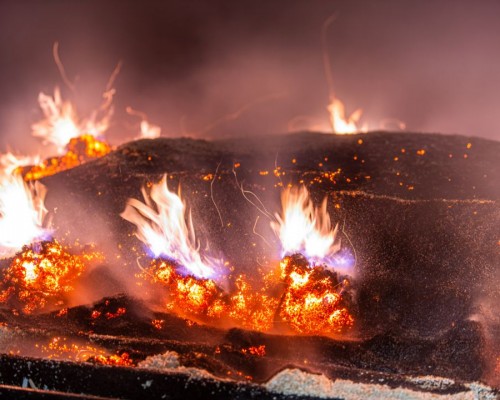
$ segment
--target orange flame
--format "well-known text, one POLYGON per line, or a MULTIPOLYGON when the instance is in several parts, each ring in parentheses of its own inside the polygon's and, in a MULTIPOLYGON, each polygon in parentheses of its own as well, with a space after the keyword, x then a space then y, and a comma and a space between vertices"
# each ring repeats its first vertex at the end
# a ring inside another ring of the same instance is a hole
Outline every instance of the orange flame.
POLYGON ((57 157, 52 157, 30 167, 18 168, 18 170, 24 177, 26 181, 38 180, 44 177, 52 175, 75 167, 91 160, 102 157, 112 151, 111 147, 105 142, 98 140, 92 135, 87 134, 71 139, 67 146, 67 152, 63 156, 57 157))
POLYGON ((341 295, 350 283, 345 279, 339 282, 337 274, 320 267, 311 268, 306 261, 296 257, 285 257, 281 263, 282 277, 288 287, 283 296, 279 316, 297 332, 311 334, 337 333, 353 326, 354 320, 347 308, 347 300, 341 295))
POLYGON ((17 254, 8 268, 2 271, 1 282, 3 289, 0 293, 0 302, 9 304, 27 314, 43 309, 49 306, 61 306, 66 303, 68 294, 72 292, 78 279, 86 268, 89 262, 103 259, 102 255, 95 252, 85 253, 81 255, 72 255, 56 241, 43 242, 37 246, 25 247, 21 253, 17 254))
POLYGON ((57 336, 50 339, 50 341, 46 344, 36 344, 35 346, 40 349, 42 354, 49 359, 75 360, 81 362, 90 362, 104 365, 127 366, 131 366, 135 363, 131 359, 128 353, 116 354, 109 354, 109 352, 101 348, 72 341, 65 337, 61 337, 57 336))

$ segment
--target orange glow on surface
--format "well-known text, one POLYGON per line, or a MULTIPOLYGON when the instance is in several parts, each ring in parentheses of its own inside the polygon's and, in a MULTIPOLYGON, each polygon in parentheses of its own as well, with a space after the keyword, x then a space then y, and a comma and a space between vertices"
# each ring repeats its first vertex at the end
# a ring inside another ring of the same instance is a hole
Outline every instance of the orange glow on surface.
MULTIPOLYGON (((266 332, 275 330, 282 331, 290 331, 301 334, 338 334, 351 328, 355 320, 348 310, 349 300, 343 296, 348 291, 349 283, 347 279, 340 281, 338 275, 322 267, 311 267, 303 257, 296 255, 282 260, 279 271, 262 277, 265 284, 260 290, 254 289, 243 275, 238 276, 234 283, 234 289, 229 293, 224 292, 213 280, 180 275, 173 264, 163 260, 153 260, 148 269, 138 276, 154 283, 159 283, 167 288, 166 309, 187 318, 193 318, 202 322, 228 324, 248 329, 266 332)), ((157 330, 162 328, 162 320, 153 320, 153 325, 157 330)))
POLYGON ((111 147, 105 142, 98 140, 92 135, 86 134, 81 136, 71 139, 67 146, 67 151, 63 156, 57 157, 52 157, 47 159, 42 162, 30 167, 20 167, 18 170, 24 177, 26 181, 38 180, 44 177, 52 175, 73 168, 91 160, 99 158, 111 152, 111 147))
POLYGON ((99 347, 86 344, 82 344, 70 341, 67 337, 52 337, 47 344, 36 344, 35 347, 40 349, 43 355, 48 359, 71 360, 82 362, 88 362, 105 365, 124 366, 132 366, 134 363, 128 353, 114 354, 109 354, 109 352, 99 347))
POLYGON ((21 310, 25 315, 50 307, 64 307, 79 278, 85 270, 90 262, 104 259, 101 254, 94 252, 84 253, 80 255, 72 255, 56 241, 51 241, 25 247, 22 252, 18 253, 12 261, 9 267, 2 271, 1 278, 2 291, 0 293, 0 303, 5 303, 12 308, 21 310))
POLYGON ((339 333, 353 326, 354 318, 349 312, 343 298, 342 293, 350 285, 346 279, 339 283, 338 276, 322 267, 310 268, 306 260, 295 257, 285 257, 281 264, 282 277, 288 287, 283 296, 279 314, 283 321, 287 322, 293 330, 300 333, 313 334, 339 333))

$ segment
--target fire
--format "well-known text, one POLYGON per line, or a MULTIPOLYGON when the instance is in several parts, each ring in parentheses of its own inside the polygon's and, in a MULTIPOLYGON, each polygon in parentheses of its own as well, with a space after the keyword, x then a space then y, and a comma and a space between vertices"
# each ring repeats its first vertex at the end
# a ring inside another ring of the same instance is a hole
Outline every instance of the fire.
POLYGON ((48 230, 44 228, 43 224, 47 211, 44 205, 46 190, 44 186, 38 183, 32 184, 25 183, 20 175, 7 175, 0 178, 0 257, 9 257, 19 251, 23 246, 28 245, 34 241, 46 238, 49 234, 48 230))
POLYGON ((52 175, 75 167, 91 160, 102 157, 111 152, 111 147, 105 142, 99 140, 89 134, 85 134, 71 139, 67 145, 67 151, 63 156, 57 157, 52 157, 30 167, 19 168, 18 170, 24 177, 26 181, 38 180, 44 177, 52 175))
POLYGON ((141 118, 140 129, 140 134, 138 139, 154 139, 160 137, 161 133, 161 127, 157 125, 150 123, 146 114, 143 112, 136 110, 131 107, 126 107, 126 111, 129 115, 136 116, 141 118))
POLYGON ((272 329, 274 325, 274 318, 280 301, 277 297, 270 294, 269 286, 264 286, 260 291, 254 290, 244 275, 239 275, 235 282, 236 291, 230 297, 231 301, 229 315, 239 326, 249 329, 261 331, 268 331, 272 329))
POLYGON ((172 260, 189 274, 201 278, 212 277, 222 264, 223 261, 200 255, 199 244, 196 239, 191 214, 186 212, 185 205, 180 197, 168 189, 166 174, 159 183, 152 185, 149 194, 144 187, 142 191, 145 203, 135 199, 129 199, 127 206, 121 216, 128 221, 136 225, 137 229, 137 237, 148 246, 154 257, 164 256, 172 260))
POLYGON ((153 282, 158 282, 168 288, 168 300, 166 308, 172 310, 180 312, 186 316, 194 316, 203 319, 216 319, 221 317, 223 312, 227 309, 223 292, 212 279, 200 279, 191 275, 183 276, 177 272, 176 266, 171 262, 163 260, 152 260, 149 270, 145 271, 146 276, 152 277, 153 282))
POLYGON ((342 101, 337 98, 333 98, 327 108, 329 112, 330 116, 330 122, 333 133, 340 134, 352 134, 367 131, 367 127, 358 125, 363 112, 362 109, 358 109, 353 112, 350 116, 346 116, 345 111, 345 107, 342 101))
MULTIPOLYGON (((231 290, 223 291, 216 281, 208 276, 215 270, 212 264, 206 263, 194 245, 194 230, 189 217, 189 229, 185 219, 185 207, 178 195, 168 192, 165 176, 159 184, 153 185, 149 194, 143 189, 145 203, 131 199, 122 216, 136 225, 138 238, 149 246, 153 256, 148 268, 144 269, 139 277, 167 288, 165 295, 166 309, 183 316, 203 322, 230 324, 257 331, 288 330, 302 334, 329 334, 342 332, 352 327, 354 320, 348 309, 351 301, 348 294, 349 280, 341 277, 331 268, 346 267, 340 263, 340 243, 337 239, 338 227, 333 228, 327 210, 326 198, 320 207, 315 207, 305 187, 284 189, 282 199, 283 211, 271 225, 282 241, 282 252, 285 257, 276 271, 262 273, 257 285, 244 275, 229 276, 231 290)), ((162 326, 157 320, 152 323, 158 330, 162 326)))
POLYGON ((339 275, 320 266, 311 267, 305 258, 299 255, 295 255, 291 257, 285 257, 280 264, 281 268, 282 278, 285 282, 286 288, 281 300, 281 306, 279 310, 279 316, 284 321, 294 330, 300 333, 315 334, 338 333, 353 326, 354 319, 348 310, 349 300, 344 294, 350 282, 345 278, 340 280, 339 275))
POLYGON ((42 138, 45 143, 49 143, 55 145, 59 154, 63 154, 69 142, 83 135, 90 135, 95 138, 102 136, 109 129, 109 124, 113 111, 109 101, 109 107, 100 107, 104 112, 100 118, 97 117, 98 112, 93 112, 90 118, 82 119, 79 118, 74 105, 69 101, 63 100, 60 90, 56 86, 53 97, 40 92, 38 100, 40 107, 45 117, 44 119, 32 125, 32 130, 33 136, 42 138))
POLYGON ((47 241, 24 247, 22 252, 18 253, 7 268, 2 271, 1 278, 2 291, 0 293, 0 303, 5 303, 15 309, 19 309, 26 315, 42 309, 56 306, 61 307, 65 305, 79 278, 87 267, 89 262, 103 259, 102 255, 96 252, 92 252, 75 255, 71 254, 56 241, 47 241))
POLYGON ((302 186, 298 188, 294 187, 284 189, 281 196, 282 210, 282 215, 276 214, 276 221, 271 221, 271 226, 281 241, 282 252, 282 256, 298 253, 302 253, 308 258, 316 262, 323 263, 328 263, 330 258, 341 249, 340 242, 337 238, 338 230, 338 224, 333 229, 327 209, 327 198, 324 199, 320 207, 315 207, 311 199, 308 191, 306 187, 302 186))
POLYGON ((109 354, 109 352, 99 347, 73 342, 67 338, 58 336, 50 339, 50 341, 46 344, 36 344, 35 347, 39 348, 44 356, 50 359, 54 359, 73 360, 81 362, 88 362, 105 365, 126 366, 132 366, 134 363, 127 352, 119 354, 109 354))
POLYGON ((16 174, 18 171, 22 170, 23 167, 31 165, 35 165, 40 164, 41 160, 39 156, 29 156, 17 155, 10 153, 0 154, 0 168, 3 172, 4 175, 8 176, 16 174))

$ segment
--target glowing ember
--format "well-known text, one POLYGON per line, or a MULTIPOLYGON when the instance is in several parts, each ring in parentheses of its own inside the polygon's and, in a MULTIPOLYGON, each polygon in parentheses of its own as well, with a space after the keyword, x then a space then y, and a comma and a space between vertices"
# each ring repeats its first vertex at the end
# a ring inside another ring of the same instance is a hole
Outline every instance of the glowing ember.
POLYGON ((167 309, 173 310, 187 316, 193 316, 204 319, 209 319, 220 318, 222 314, 227 308, 224 298, 224 294, 214 281, 210 279, 198 279, 192 275, 183 276, 178 273, 175 265, 170 262, 161 260, 153 260, 149 269, 145 271, 143 277, 152 277, 152 281, 160 283, 168 288, 168 298, 167 309))
POLYGON ((255 291, 247 281, 244 276, 240 275, 236 280, 235 284, 236 288, 236 292, 231 295, 231 306, 228 315, 240 326, 249 329, 261 331, 268 331, 273 328, 276 311, 279 304, 279 299, 268 294, 268 288, 264 287, 259 291, 255 291))
POLYGON ((18 170, 24 177, 25 181, 37 180, 47 176, 53 175, 59 172, 73 168, 86 162, 103 156, 107 154, 111 151, 111 147, 105 142, 97 140, 94 136, 87 134, 70 140, 67 146, 67 153, 60 157, 53 157, 46 160, 33 166, 25 168, 21 168, 18 170))
POLYGON ((134 363, 128 353, 116 354, 109 354, 109 352, 101 348, 85 344, 81 344, 70 341, 65 337, 54 337, 46 344, 37 344, 36 347, 39 348, 44 356, 49 359, 68 360, 72 360, 82 362, 88 362, 105 365, 126 366, 132 366, 134 363))
POLYGON ((67 145, 71 140, 83 135, 90 135, 96 138, 101 136, 107 131, 113 110, 111 106, 111 100, 100 108, 103 114, 99 119, 96 112, 92 113, 91 117, 86 119, 79 119, 75 108, 73 104, 67 100, 63 100, 59 88, 56 87, 53 97, 42 93, 39 94, 39 104, 45 117, 44 119, 32 125, 33 136, 42 138, 45 143, 49 143, 55 145, 60 154, 64 153, 67 145))
POLYGON ((281 263, 282 276, 287 288, 281 300, 279 316, 296 331, 300 333, 314 334, 337 333, 353 326, 354 320, 348 309, 348 300, 343 293, 349 284, 347 279, 340 280, 338 275, 321 267, 311 268, 308 263, 303 257, 296 255, 292 257, 286 257, 281 263))
POLYGON ((43 228, 43 222, 47 211, 44 205, 44 200, 46 192, 45 187, 38 183, 32 185, 26 184, 20 176, 16 175, 8 175, 0 178, 0 257, 9 257, 19 251, 22 247, 31 243, 36 240, 46 238, 49 234, 47 230, 43 228))
POLYGON ((81 255, 73 255, 68 252, 56 240, 25 247, 22 252, 16 255, 9 267, 2 271, 1 278, 2 290, 0 294, 0 303, 6 303, 14 309, 18 309, 27 314, 49 307, 61 307, 65 305, 68 299, 68 295, 72 292, 78 279, 86 268, 89 262, 103 259, 101 254, 94 252, 85 253, 81 255))
POLYGON ((257 346, 252 346, 248 348, 244 348, 240 350, 244 354, 248 354, 260 357, 262 357, 266 355, 266 346, 264 345, 261 345, 257 346))
POLYGON ((202 256, 199 251, 199 243, 197 242, 190 213, 186 216, 186 209, 185 205, 179 196, 168 190, 166 174, 159 183, 152 185, 149 194, 144 187, 142 190, 145 204, 135 199, 129 199, 126 209, 120 216, 137 226, 137 237, 146 244, 155 257, 163 256, 173 260, 189 274, 202 278, 212 277, 223 263, 219 260, 202 256))
POLYGON ((282 208, 282 215, 276 214, 277 221, 271 222, 271 226, 280 239, 282 248, 282 256, 298 253, 302 253, 308 258, 315 262, 323 263, 324 262, 328 263, 328 257, 340 251, 340 242, 336 240, 338 229, 338 225, 332 228, 330 219, 327 209, 327 198, 325 198, 319 208, 315 207, 306 188, 303 186, 299 188, 292 187, 284 189, 281 196, 282 208))

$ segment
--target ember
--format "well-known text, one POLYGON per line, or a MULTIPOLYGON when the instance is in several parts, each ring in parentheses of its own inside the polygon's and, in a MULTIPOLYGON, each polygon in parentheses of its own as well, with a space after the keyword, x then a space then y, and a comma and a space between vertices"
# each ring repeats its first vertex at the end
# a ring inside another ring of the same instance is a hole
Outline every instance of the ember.
POLYGON ((67 152, 63 156, 57 157, 52 157, 32 166, 24 167, 19 167, 18 170, 24 177, 26 181, 38 180, 44 177, 52 175, 62 171, 70 169, 89 161, 103 156, 107 154, 111 151, 111 147, 106 142, 98 140, 93 136, 89 134, 85 134, 76 138, 71 139, 67 146, 67 152))
POLYGON ((16 255, 9 267, 1 272, 2 291, 0 293, 0 303, 6 303, 12 308, 21 310, 26 315, 43 309, 55 307, 63 307, 67 302, 69 294, 74 290, 75 284, 90 262, 104 259, 101 254, 94 252, 84 253, 80 255, 72 255, 55 240, 25 246, 22 252, 16 255))
POLYGON ((149 277, 154 282, 158 282, 167 287, 169 294, 169 299, 166 305, 167 309, 174 310, 186 316, 202 317, 211 319, 216 318, 220 318, 226 306, 223 300, 223 292, 212 279, 198 279, 192 275, 183 276, 177 272, 177 267, 170 262, 162 260, 153 260, 149 269, 142 274, 143 277, 149 277))
POLYGON ((349 297, 344 295, 349 285, 348 278, 339 278, 338 274, 320 266, 310 267, 305 259, 299 255, 287 257, 281 262, 282 277, 286 285, 286 290, 282 298, 279 313, 280 318, 285 321, 296 331, 300 333, 313 334, 339 333, 353 326, 354 320, 348 309, 349 305, 349 297))
POLYGON ((64 337, 57 336, 50 339, 50 341, 46 344, 36 344, 35 347, 40 349, 43 355, 49 359, 70 360, 80 361, 104 365, 127 366, 131 366, 135 364, 130 357, 128 353, 124 352, 120 354, 109 354, 109 352, 101 348, 87 344, 81 344, 64 337))

